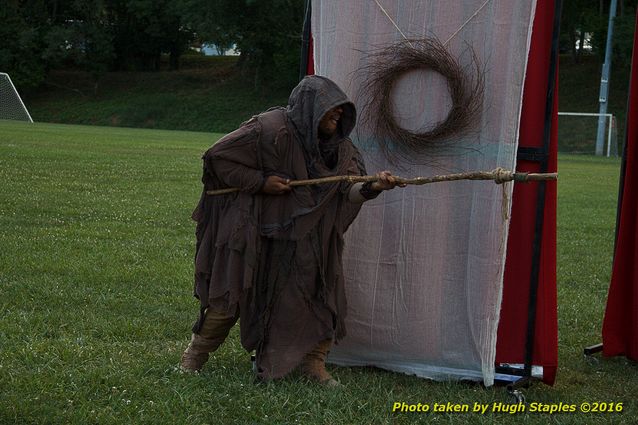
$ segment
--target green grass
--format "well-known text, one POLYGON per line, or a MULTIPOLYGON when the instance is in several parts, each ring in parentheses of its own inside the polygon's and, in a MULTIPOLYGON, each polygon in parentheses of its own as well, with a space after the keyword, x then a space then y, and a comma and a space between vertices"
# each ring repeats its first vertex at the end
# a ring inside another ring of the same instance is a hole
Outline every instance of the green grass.
POLYGON ((638 366, 619 357, 591 364, 582 358, 582 347, 600 341, 600 330, 610 272, 619 161, 573 156, 560 157, 559 210, 559 373, 554 388, 537 383, 524 392, 529 403, 624 402, 623 414, 479 414, 391 413, 392 402, 437 403, 511 402, 504 388, 483 388, 478 385, 453 382, 439 383, 374 369, 330 367, 343 386, 337 390, 326 389, 294 376, 266 385, 254 385, 248 354, 240 348, 237 328, 200 375, 182 375, 176 368, 198 306, 191 294, 194 226, 189 217, 200 193, 201 154, 219 135, 215 134, 115 128, 0 122, 0 407, 0 423, 39 424, 128 424, 132 423, 243 424, 334 424, 481 423, 632 424, 637 419, 638 366))

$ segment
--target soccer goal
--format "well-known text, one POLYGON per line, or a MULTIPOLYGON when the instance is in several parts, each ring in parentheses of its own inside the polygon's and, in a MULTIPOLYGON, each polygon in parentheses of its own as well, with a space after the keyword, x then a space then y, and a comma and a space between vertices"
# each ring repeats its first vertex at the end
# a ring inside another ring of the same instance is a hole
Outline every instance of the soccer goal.
POLYGON ((16 120, 33 122, 33 121, 27 109, 14 86, 8 74, 6 73, 0 73, 0 120, 16 120))
MULTIPOLYGON (((571 153, 595 154, 598 124, 599 118, 602 114, 594 113, 570 112, 558 112, 559 117, 558 122, 558 152, 571 153)), ((605 119, 605 139, 604 154, 607 156, 618 156, 619 149, 618 145, 617 124, 615 116, 608 113, 603 115, 605 119)))

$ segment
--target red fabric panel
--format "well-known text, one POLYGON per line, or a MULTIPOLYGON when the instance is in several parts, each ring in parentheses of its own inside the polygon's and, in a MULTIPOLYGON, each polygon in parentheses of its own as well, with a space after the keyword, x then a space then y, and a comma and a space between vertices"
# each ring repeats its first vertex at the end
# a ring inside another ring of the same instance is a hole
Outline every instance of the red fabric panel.
MULTIPOLYGON (((624 355, 633 360, 638 362, 638 151, 638 32, 635 32, 634 46, 627 118, 628 125, 627 129, 624 183, 616 248, 611 281, 603 325, 603 354, 607 356, 624 355)), ((638 15, 636 24, 638 28, 638 15)))
MULTIPOLYGON (((504 279, 503 298, 498 333, 496 363, 525 363, 525 355, 532 256, 535 227, 538 183, 516 183, 514 191, 504 279)), ((546 182, 544 217, 542 235, 533 360, 533 364, 544 366, 543 381, 550 385, 554 383, 558 360, 557 299, 556 290, 556 216, 557 186, 555 182, 546 182)), ((543 138, 554 12, 554 0, 538 0, 533 30, 525 83, 519 136, 519 145, 523 147, 542 147, 543 138)), ((554 172, 557 168, 557 94, 554 99, 552 126, 548 167, 548 172, 554 172)), ((517 172, 540 172, 540 164, 536 162, 517 161, 517 172)))
POLYGON ((306 75, 313 75, 315 74, 314 69, 314 43, 313 38, 311 33, 310 35, 309 45, 308 52, 308 60, 307 64, 306 75))

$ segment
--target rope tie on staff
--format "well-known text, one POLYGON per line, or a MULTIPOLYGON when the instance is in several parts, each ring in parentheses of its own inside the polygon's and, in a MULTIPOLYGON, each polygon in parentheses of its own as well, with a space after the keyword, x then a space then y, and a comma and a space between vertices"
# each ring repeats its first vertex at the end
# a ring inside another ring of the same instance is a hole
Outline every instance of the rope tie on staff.
MULTIPOLYGON (((399 184, 416 185, 422 185, 432 183, 448 181, 469 180, 491 180, 498 184, 502 184, 511 181, 519 182, 540 181, 552 181, 557 180, 557 173, 517 173, 501 168, 497 168, 491 171, 468 172, 444 175, 437 175, 430 177, 423 177, 405 178, 394 176, 395 181, 399 184)), ((292 187, 344 182, 354 183, 361 182, 372 182, 380 180, 377 176, 349 176, 334 176, 315 179, 301 180, 290 180, 288 184, 292 187)), ((239 192, 240 188, 225 188, 227 189, 210 190, 205 193, 212 196, 239 192)))
POLYGON ((509 181, 513 180, 509 178, 512 173, 500 167, 498 167, 493 171, 495 175, 495 179, 494 180, 496 184, 502 184, 508 181, 509 181))

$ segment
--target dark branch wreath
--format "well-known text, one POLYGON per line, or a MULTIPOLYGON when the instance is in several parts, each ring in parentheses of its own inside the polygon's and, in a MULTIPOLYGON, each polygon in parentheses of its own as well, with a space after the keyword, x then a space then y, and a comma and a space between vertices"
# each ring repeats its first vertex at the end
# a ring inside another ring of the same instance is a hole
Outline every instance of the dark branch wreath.
POLYGON ((442 156, 451 154, 458 148, 452 137, 465 133, 475 125, 481 114, 484 90, 484 78, 477 56, 470 47, 471 63, 464 68, 439 40, 432 38, 405 40, 373 52, 368 56, 369 64, 359 69, 366 76, 361 86, 362 124, 373 132, 386 158, 394 164, 398 158, 408 162, 429 161, 434 156, 442 156), (452 106, 446 118, 432 126, 413 131, 401 127, 395 118, 395 110, 392 100, 392 92, 398 80, 407 73, 416 70, 429 70, 439 73, 446 79, 452 106))

